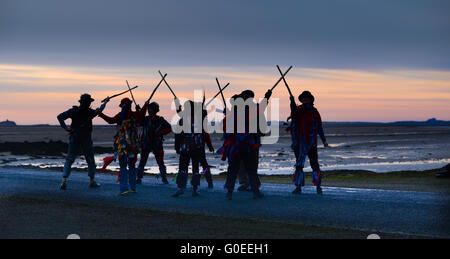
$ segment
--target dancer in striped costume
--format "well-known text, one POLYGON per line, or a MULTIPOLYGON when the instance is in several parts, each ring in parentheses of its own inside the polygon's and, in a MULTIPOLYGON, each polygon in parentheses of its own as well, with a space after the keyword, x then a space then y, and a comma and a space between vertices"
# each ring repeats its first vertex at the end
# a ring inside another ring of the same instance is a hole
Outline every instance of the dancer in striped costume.
POLYGON ((317 194, 322 194, 321 181, 322 177, 318 161, 317 142, 317 136, 319 135, 325 147, 329 147, 328 146, 323 129, 321 117, 318 111, 314 106, 314 96, 308 91, 304 91, 298 98, 302 104, 297 106, 293 97, 291 97, 291 124, 288 130, 291 134, 292 142, 292 146, 296 159, 295 172, 293 182, 296 187, 292 194, 301 194, 301 187, 304 186, 304 174, 303 169, 306 158, 308 155, 313 172, 313 183, 316 187, 317 194))

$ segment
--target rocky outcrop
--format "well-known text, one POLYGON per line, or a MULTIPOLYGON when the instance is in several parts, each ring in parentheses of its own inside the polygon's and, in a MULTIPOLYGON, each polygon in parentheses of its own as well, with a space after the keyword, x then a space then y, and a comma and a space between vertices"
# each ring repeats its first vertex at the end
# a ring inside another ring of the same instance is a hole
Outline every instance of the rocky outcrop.
POLYGON ((4 121, 0 122, 0 126, 17 126, 15 122, 13 121, 5 120, 7 121, 4 121))

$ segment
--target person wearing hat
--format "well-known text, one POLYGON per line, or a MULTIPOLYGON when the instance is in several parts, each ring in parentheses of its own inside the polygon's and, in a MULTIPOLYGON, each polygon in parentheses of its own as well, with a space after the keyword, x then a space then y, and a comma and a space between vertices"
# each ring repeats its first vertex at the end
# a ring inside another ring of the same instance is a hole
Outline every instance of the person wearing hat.
POLYGON ((113 117, 110 117, 100 112, 98 117, 100 117, 110 124, 116 124, 117 131, 114 142, 115 158, 118 156, 120 168, 119 178, 120 186, 120 191, 119 195, 122 196, 128 193, 136 193, 136 169, 135 165, 139 151, 139 140, 137 127, 138 121, 146 111, 148 103, 146 102, 143 108, 138 113, 131 110, 132 101, 128 98, 123 98, 120 103, 121 111, 113 117))
POLYGON ((302 105, 297 106, 293 97, 290 98, 291 116, 291 124, 288 130, 291 134, 292 144, 291 146, 294 151, 296 162, 293 182, 296 187, 292 194, 301 194, 301 187, 304 186, 304 174, 303 170, 306 157, 308 156, 313 172, 313 183, 316 187, 316 191, 318 194, 322 194, 321 182, 322 174, 318 163, 317 136, 319 135, 325 147, 328 147, 323 128, 321 117, 318 111, 314 106, 314 96, 308 91, 303 91, 298 98, 302 105))
POLYGON ((154 155, 159 168, 160 175, 164 184, 168 184, 166 174, 166 167, 164 161, 163 137, 171 132, 172 132, 171 126, 163 117, 156 115, 159 111, 159 103, 153 102, 148 105, 148 116, 145 116, 145 113, 141 114, 142 118, 140 120, 143 127, 141 138, 141 151, 140 160, 138 168, 138 177, 137 182, 139 185, 142 181, 145 166, 147 162, 150 152, 153 152, 154 155))
MULTIPOLYGON (((250 191, 250 182, 248 174, 246 169, 245 168, 244 162, 242 159, 240 166, 240 168, 237 174, 238 181, 240 186, 236 189, 239 191, 250 191)), ((250 90, 246 90, 238 94, 236 94, 231 97, 231 99, 235 100, 238 98, 244 98, 242 99, 246 100, 249 98, 254 98, 254 92, 250 90)), ((261 184, 258 176, 257 178, 258 186, 262 185, 261 184)), ((237 116, 237 111, 238 110, 234 109, 234 116, 237 116)))
MULTIPOLYGON (((232 115, 233 117, 234 128, 231 132, 227 132, 226 124, 227 120, 225 117, 224 122, 224 143, 217 153, 222 155, 222 160, 228 160, 227 177, 225 187, 227 190, 226 199, 231 200, 235 185, 235 183, 238 173, 243 170, 248 176, 249 190, 253 192, 253 198, 261 198, 265 196, 260 191, 260 181, 257 173, 259 161, 259 149, 261 145, 261 130, 259 127, 259 120, 266 120, 260 109, 260 103, 254 103, 253 99, 255 94, 250 90, 246 90, 232 99, 240 100, 237 98, 242 98, 245 103, 253 103, 252 108, 249 104, 245 106, 245 117, 242 121, 245 123, 244 132, 238 132, 239 125, 237 125, 239 120, 237 110, 237 103, 232 107, 226 117, 232 115), (257 123, 257 132, 250 132, 250 123, 255 122, 257 123), (250 109, 256 109, 256 112, 251 112, 250 109), (256 118, 250 117, 256 113, 256 118)), ((268 90, 263 101, 268 102, 272 92, 268 90)))
POLYGON ((96 163, 95 165, 92 137, 92 121, 105 107, 109 99, 101 105, 101 107, 95 110, 90 108, 91 104, 95 100, 88 94, 82 94, 79 100, 80 106, 74 106, 70 109, 58 115, 57 118, 61 127, 69 133, 69 145, 63 172, 63 179, 59 189, 66 190, 67 186, 67 180, 71 172, 71 167, 81 148, 88 166, 88 174, 90 178, 89 188, 97 188, 101 186, 95 181, 95 177, 96 163), (64 121, 70 118, 72 120, 71 125, 68 127, 64 121))

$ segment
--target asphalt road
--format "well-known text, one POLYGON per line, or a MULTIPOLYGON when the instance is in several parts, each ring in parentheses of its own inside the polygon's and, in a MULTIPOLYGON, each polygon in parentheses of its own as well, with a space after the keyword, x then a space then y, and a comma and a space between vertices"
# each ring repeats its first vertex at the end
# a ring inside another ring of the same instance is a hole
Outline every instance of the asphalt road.
POLYGON ((192 197, 189 188, 183 196, 176 198, 171 197, 176 188, 175 184, 164 185, 154 177, 146 177, 142 185, 138 186, 138 194, 129 194, 123 197, 117 196, 119 189, 115 176, 102 174, 97 176, 97 181, 102 184, 101 189, 88 189, 89 177, 84 173, 73 172, 68 182, 68 189, 64 191, 59 190, 61 173, 42 170, 0 168, 0 193, 8 195, 17 195, 49 199, 82 202, 93 204, 112 205, 131 208, 135 207, 148 208, 159 210, 211 215, 267 219, 307 225, 322 226, 379 232, 408 234, 432 237, 450 237, 449 217, 450 213, 450 195, 434 193, 346 188, 324 187, 324 195, 317 195, 313 187, 305 187, 302 195, 291 195, 292 186, 281 184, 263 184, 262 190, 266 196, 262 199, 254 200, 251 194, 246 192, 235 192, 232 201, 225 200, 225 192, 223 188, 223 182, 215 181, 215 188, 211 190, 206 188, 206 182, 202 181, 200 189, 201 197, 192 197))

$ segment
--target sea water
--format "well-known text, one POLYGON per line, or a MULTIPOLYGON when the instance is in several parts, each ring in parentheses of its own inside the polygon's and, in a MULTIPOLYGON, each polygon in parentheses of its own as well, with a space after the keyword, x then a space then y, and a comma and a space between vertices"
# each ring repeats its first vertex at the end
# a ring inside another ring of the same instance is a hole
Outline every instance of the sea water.
MULTIPOLYGON (((318 148, 320 166, 322 170, 367 170, 379 173, 408 170, 419 171, 443 167, 450 162, 450 127, 410 126, 333 126, 325 127, 325 132, 330 147, 324 148, 320 140, 318 148)), ((291 142, 289 134, 280 129, 281 134, 276 144, 264 145, 260 148, 258 173, 263 175, 292 174, 294 170, 295 158, 290 146, 291 142)), ((0 153, 0 166, 33 166, 43 168, 62 167, 64 163, 64 156, 51 157, 37 156, 14 156, 8 153, 0 153)), ((176 173, 178 169, 178 155, 175 153, 173 139, 168 139, 164 142, 165 154, 165 162, 168 173, 176 173)), ((215 167, 210 170, 215 175, 226 171, 227 161, 222 161, 220 155, 206 151, 208 163, 215 167)), ((146 173, 157 174, 159 170, 153 155, 151 153, 145 169, 146 173)), ((98 167, 103 166, 103 158, 113 154, 96 154, 95 159, 98 167)), ((88 168, 81 155, 72 166, 78 168, 88 168)), ((213 135, 213 145, 217 150, 222 142, 219 135, 213 135)), ((120 169, 116 160, 107 169, 116 170, 120 169)), ((305 171, 311 171, 308 159, 306 159, 305 171)), ((96 145, 108 145, 107 141, 93 144, 96 145)))

